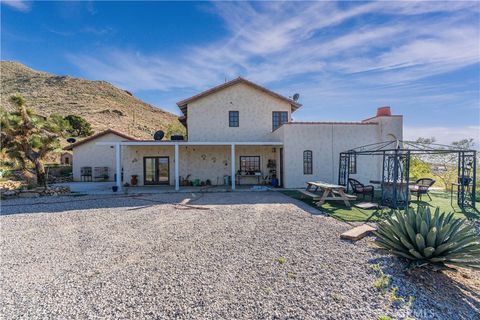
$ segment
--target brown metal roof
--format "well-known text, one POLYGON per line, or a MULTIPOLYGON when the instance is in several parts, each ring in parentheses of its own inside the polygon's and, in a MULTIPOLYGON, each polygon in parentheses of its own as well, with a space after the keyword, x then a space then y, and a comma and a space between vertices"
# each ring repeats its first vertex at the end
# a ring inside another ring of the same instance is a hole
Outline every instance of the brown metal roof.
POLYGON ((112 129, 108 129, 106 130, 98 133, 88 137, 82 140, 69 145, 69 146, 64 147, 63 150, 72 150, 76 147, 85 143, 96 139, 103 136, 111 133, 131 141, 136 141, 137 139, 133 137, 127 135, 121 132, 112 129))
POLYGON ((187 108, 187 104, 206 96, 214 93, 231 86, 239 83, 243 83, 272 96, 287 102, 292 106, 292 112, 296 110, 303 105, 289 98, 285 97, 270 90, 245 79, 240 77, 235 79, 214 87, 184 100, 177 102, 177 104, 184 115, 186 115, 187 108))

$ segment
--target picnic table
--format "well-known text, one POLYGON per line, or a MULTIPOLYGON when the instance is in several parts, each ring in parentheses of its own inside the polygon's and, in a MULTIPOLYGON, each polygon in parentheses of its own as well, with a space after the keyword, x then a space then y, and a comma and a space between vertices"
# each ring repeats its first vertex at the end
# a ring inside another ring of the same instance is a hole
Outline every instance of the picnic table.
POLYGON ((345 193, 345 186, 337 185, 324 182, 320 181, 315 181, 313 182, 307 182, 307 187, 302 193, 313 198, 313 200, 318 200, 317 205, 323 205, 327 200, 336 201, 343 201, 347 207, 351 207, 350 200, 355 200, 356 196, 345 193))

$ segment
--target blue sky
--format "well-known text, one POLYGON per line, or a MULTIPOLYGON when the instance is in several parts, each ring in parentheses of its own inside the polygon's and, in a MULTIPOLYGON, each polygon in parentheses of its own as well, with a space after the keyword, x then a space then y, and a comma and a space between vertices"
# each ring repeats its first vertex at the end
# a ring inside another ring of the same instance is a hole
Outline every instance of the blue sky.
POLYGON ((48 2, 2 1, 1 59, 18 61, 38 70, 96 80, 106 80, 117 86, 131 91, 138 97, 163 109, 179 114, 175 102, 239 75, 287 96, 300 92, 300 101, 304 106, 293 115, 297 121, 331 120, 356 121, 373 115, 378 106, 390 105, 394 113, 404 115, 405 138, 411 139, 421 136, 435 136, 439 142, 446 143, 466 137, 474 137, 480 145, 480 2, 432 2, 257 2, 251 3, 213 2, 48 2))

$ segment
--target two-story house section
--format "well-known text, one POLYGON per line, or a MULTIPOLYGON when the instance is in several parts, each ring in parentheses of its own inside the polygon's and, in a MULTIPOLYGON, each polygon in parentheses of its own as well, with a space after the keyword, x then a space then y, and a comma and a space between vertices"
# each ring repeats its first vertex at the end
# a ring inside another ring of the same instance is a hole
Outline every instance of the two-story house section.
MULTIPOLYGON (((176 103, 183 114, 180 119, 187 129, 187 137, 183 140, 134 140, 118 136, 110 141, 100 134, 98 140, 90 139, 86 142, 92 146, 108 148, 110 164, 108 168, 110 180, 120 176, 116 184, 121 188, 124 183, 130 183, 131 177, 136 176, 139 185, 169 185, 178 190, 184 185, 230 185, 233 190, 244 185, 268 184, 288 188, 302 188, 307 181, 318 180, 334 183, 338 180, 338 161, 340 152, 363 145, 402 138, 402 116, 391 116, 387 107, 374 117, 358 122, 292 122, 292 115, 302 104, 242 78, 238 78, 176 103)), ((81 180, 80 171, 91 166, 93 172, 98 160, 95 155, 76 155, 77 150, 84 153, 90 149, 80 142, 68 148, 73 149, 74 180, 81 180)), ((355 164, 351 176, 360 180, 381 176, 381 158, 355 164)))

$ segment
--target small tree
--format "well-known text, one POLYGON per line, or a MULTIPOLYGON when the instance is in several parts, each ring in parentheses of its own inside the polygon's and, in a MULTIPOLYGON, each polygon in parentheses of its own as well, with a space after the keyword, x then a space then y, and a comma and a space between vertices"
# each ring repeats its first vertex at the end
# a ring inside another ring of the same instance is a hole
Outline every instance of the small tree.
POLYGON ((416 142, 420 144, 428 144, 426 145, 431 144, 436 142, 436 141, 435 137, 426 138, 420 137, 418 138, 417 138, 416 142))
POLYGON ((67 133, 68 132, 73 135, 78 136, 89 136, 93 134, 93 131, 91 127, 90 123, 87 122, 87 120, 80 116, 76 115, 69 115, 64 118, 69 124, 70 128, 67 129, 67 133))
POLYGON ((177 135, 175 134, 182 135, 186 136, 186 131, 184 126, 179 122, 172 122, 168 124, 165 135, 166 139, 170 139, 172 135, 177 135))
POLYGON ((467 139, 463 139, 459 141, 452 142, 452 146, 456 147, 456 148, 468 150, 473 149, 475 145, 474 140, 473 138, 469 138, 467 139))
POLYGON ((431 177, 432 176, 432 172, 428 164, 419 158, 420 157, 413 156, 410 162, 410 178, 414 180, 417 180, 421 178, 431 177))
MULTIPOLYGON (((428 164, 435 178, 441 182, 447 191, 451 189, 453 183, 457 181, 458 175, 457 169, 458 155, 453 153, 440 153, 428 155, 423 157, 422 161, 428 164)), ((457 149, 462 149, 466 150, 473 149, 474 145, 474 139, 465 139, 458 141, 452 142, 451 146, 457 149)), ((435 142, 435 137, 429 138, 418 138, 416 142, 427 145, 435 142)))
POLYGON ((10 158, 18 160, 24 167, 26 159, 34 165, 38 185, 46 186, 47 182, 45 168, 43 162, 49 153, 59 148, 59 136, 63 133, 65 126, 65 122, 62 117, 54 115, 47 118, 34 114, 31 110, 26 107, 24 98, 18 94, 11 97, 18 110, 14 112, 3 112, 1 116, 1 149, 5 151, 10 158))

